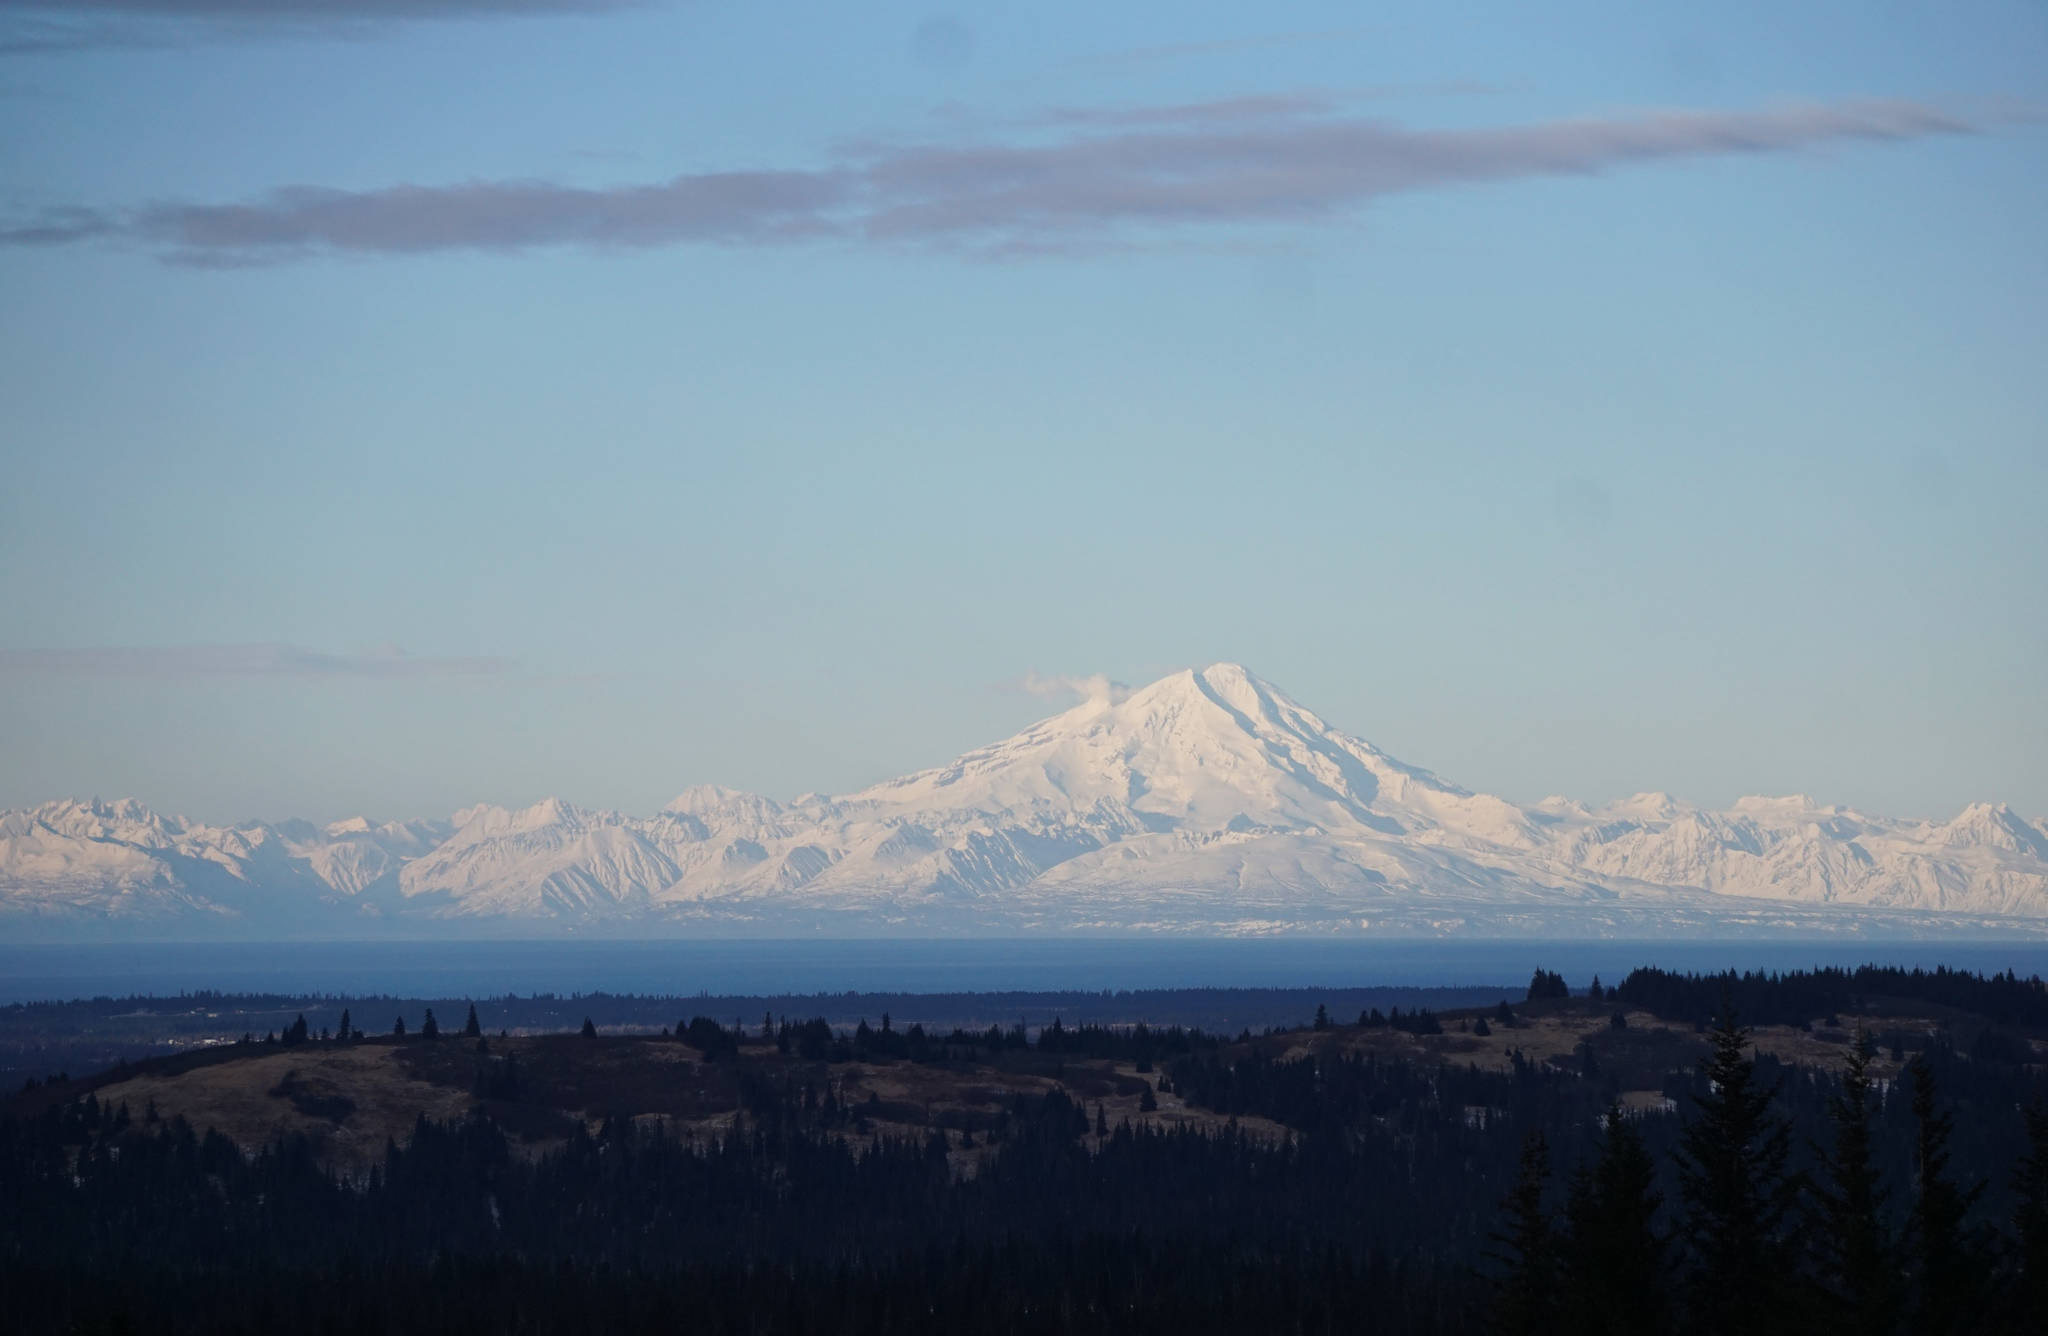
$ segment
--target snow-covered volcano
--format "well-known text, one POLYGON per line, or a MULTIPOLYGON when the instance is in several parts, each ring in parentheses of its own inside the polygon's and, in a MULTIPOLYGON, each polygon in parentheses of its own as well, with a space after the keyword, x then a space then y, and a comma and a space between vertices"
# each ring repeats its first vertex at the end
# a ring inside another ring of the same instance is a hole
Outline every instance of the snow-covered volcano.
POLYGON ((2048 829, 1998 806, 1975 805, 1947 824, 1890 820, 1796 798, 1748 799, 1717 813, 1649 793, 1596 809, 1558 798, 1527 807, 1461 789, 1334 728, 1237 664, 1178 673, 1129 694, 1102 693, 1005 741, 851 795, 777 800, 715 787, 693 787, 648 819, 585 809, 552 797, 523 810, 474 806, 443 822, 199 826, 160 816, 138 803, 56 803, 0 815, 0 915, 23 932, 349 931, 416 920, 480 927, 755 932, 1583 933, 1654 935, 1729 931, 2048 931, 2048 829))
POLYGON ((1395 835, 1404 820, 1420 827, 1475 822, 1500 838, 1514 839, 1519 813, 1509 804, 1468 794, 1328 726, 1321 719, 1236 664, 1175 673, 1120 700, 1100 696, 991 747, 967 754, 946 767, 886 782, 842 800, 879 810, 1004 812, 1026 809, 1065 811, 1110 805, 1146 815, 1159 828, 1199 830, 1260 829, 1306 831, 1363 827, 1395 835))

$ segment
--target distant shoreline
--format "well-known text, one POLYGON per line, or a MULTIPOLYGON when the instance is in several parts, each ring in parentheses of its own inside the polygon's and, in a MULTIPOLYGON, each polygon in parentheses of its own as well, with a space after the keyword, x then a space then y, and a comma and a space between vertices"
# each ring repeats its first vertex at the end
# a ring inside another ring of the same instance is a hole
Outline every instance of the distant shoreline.
POLYGON ((1598 973, 1610 983, 1640 964, 1688 970, 1777 970, 1866 963, 2048 974, 2048 943, 2038 941, 1846 940, 1471 940, 1014 938, 1010 939, 346 942, 0 944, 0 1004, 93 996, 172 995, 204 990, 301 996, 491 997, 589 993, 753 997, 856 993, 891 994, 1048 993, 1203 989, 1312 989, 1524 986, 1536 966, 1559 971, 1577 988, 1598 973))

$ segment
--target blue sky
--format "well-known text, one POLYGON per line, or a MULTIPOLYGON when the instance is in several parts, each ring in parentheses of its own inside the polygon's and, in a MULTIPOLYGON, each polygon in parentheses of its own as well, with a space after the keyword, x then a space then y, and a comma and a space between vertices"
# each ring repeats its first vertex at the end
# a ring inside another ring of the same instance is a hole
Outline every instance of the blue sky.
POLYGON ((993 10, 557 0, 378 0, 338 26, 311 0, 0 1, 0 804, 123 793, 202 818, 424 814, 553 794, 644 813, 690 782, 833 792, 948 758, 1059 705, 1019 688, 1029 673, 1145 680, 1189 663, 1240 660, 1346 729, 1461 783, 1523 800, 1665 789, 1703 802, 1792 790, 1901 815, 1946 815, 1978 797, 2048 814, 2048 226, 2048 13, 2039 5, 1642 6, 1048 5, 993 10))

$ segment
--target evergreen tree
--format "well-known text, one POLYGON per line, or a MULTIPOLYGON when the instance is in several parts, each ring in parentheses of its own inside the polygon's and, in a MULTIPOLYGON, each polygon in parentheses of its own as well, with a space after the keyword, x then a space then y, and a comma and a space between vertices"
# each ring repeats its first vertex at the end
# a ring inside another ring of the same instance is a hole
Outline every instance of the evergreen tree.
POLYGON ((1897 1257, 1882 1216, 1886 1197, 1873 1160, 1871 1106, 1872 1082, 1866 1069, 1875 1052, 1868 1035, 1860 1030, 1846 1058, 1841 1090, 1829 1100, 1828 1111, 1834 1134, 1832 1149, 1819 1153, 1820 1179, 1808 1217, 1820 1284, 1825 1297, 1823 1308, 1831 1326, 1872 1336, 1894 1329, 1897 1319, 1897 1257))
POLYGON ((407 1030, 403 1017, 401 1015, 395 1018, 392 1033, 394 1037, 402 1038, 406 1036, 407 1030))
POLYGON ((2016 1319, 2030 1315, 2035 1320, 2048 1311, 2048 1105, 2036 1101, 2025 1113, 2030 1152, 2017 1163, 2012 1179, 2016 1203, 2012 1224, 2017 1245, 2014 1261, 2018 1271, 2013 1296, 2016 1319))
POLYGON ((1596 973, 1587 991, 1588 999, 1597 1002, 1604 1000, 1606 994, 1596 973))
POLYGON ((1786 1167, 1792 1143, 1789 1126, 1771 1110, 1775 1090, 1759 1086, 1753 1059, 1746 1054, 1748 1031, 1739 1025, 1731 1004, 1726 1004, 1708 1037, 1710 1052, 1700 1071, 1708 1089, 1694 1098, 1695 1117, 1682 1129, 1677 1161, 1687 1237, 1697 1260, 1693 1273, 1692 1315, 1700 1330, 1719 1333, 1761 1333, 1793 1328, 1785 1226, 1798 1190, 1786 1167))
POLYGON ((1539 1336, 1557 1331, 1558 1301, 1556 1239, 1542 1200, 1550 1171, 1548 1143, 1540 1131, 1531 1131, 1524 1140, 1517 1182, 1500 1204, 1506 1217, 1503 1229, 1488 1236, 1495 1246, 1489 1255, 1501 1268, 1495 1281, 1491 1330, 1513 1336, 1539 1336))
POLYGON ((1326 1004, 1319 1004, 1314 1015, 1312 1027, 1315 1031, 1327 1031, 1330 1027, 1330 1019, 1326 1004))
POLYGON ((1908 1066, 1912 1085, 1912 1107, 1917 1127, 1915 1151, 1915 1197, 1910 1224, 1918 1290, 1912 1312, 1915 1333, 1971 1332, 1978 1329, 1984 1276, 1963 1227, 1967 1212, 1984 1190, 1982 1182, 1966 1190, 1946 1178, 1953 1119, 1938 1109, 1935 1079, 1928 1059, 1922 1054, 1908 1066))
POLYGON ((345 1008, 340 1018, 336 1031, 336 1037, 338 1041, 345 1043, 350 1041, 352 1037, 352 1024, 349 1010, 345 1008))
POLYGON ((421 1037, 430 1040, 439 1039, 439 1028, 431 1007, 425 1010, 420 1030, 421 1037))
POLYGON ((477 1012, 472 1002, 468 1008, 467 1018, 462 1033, 463 1038, 480 1038, 482 1033, 477 1012))
POLYGON ((587 1017, 583 1020, 580 1033, 583 1038, 597 1038, 597 1031, 592 1018, 587 1017))
POLYGON ((1610 1104, 1603 1118, 1603 1141, 1599 1159, 1573 1176, 1568 1205, 1563 1260, 1567 1323, 1575 1332, 1621 1335, 1661 1331, 1666 1327, 1665 1243, 1653 1225, 1662 1198, 1656 1189, 1656 1167, 1639 1134, 1617 1104, 1610 1104))

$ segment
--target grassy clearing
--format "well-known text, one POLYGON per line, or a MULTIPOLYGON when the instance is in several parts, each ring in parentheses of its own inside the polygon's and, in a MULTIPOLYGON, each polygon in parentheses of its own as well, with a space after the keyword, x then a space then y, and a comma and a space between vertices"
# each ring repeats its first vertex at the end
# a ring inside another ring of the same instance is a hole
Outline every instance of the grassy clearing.
MULTIPOLYGON (((1011 1050, 971 1064, 803 1061, 759 1042, 744 1046, 739 1062, 706 1062, 687 1044, 654 1036, 552 1034, 472 1040, 375 1040, 357 1044, 221 1050, 104 1074, 91 1082, 103 1103, 127 1103, 136 1118, 153 1103, 159 1115, 217 1129, 247 1148, 303 1132, 328 1163, 352 1173, 379 1162, 387 1139, 404 1140, 418 1117, 454 1119, 481 1104, 533 1154, 558 1143, 580 1124, 593 1129, 609 1115, 662 1124, 679 1136, 703 1139, 723 1134, 741 1105, 743 1078, 827 1094, 852 1112, 850 1136, 922 1136, 935 1127, 982 1142, 1015 1097, 1061 1088, 1114 1127, 1121 1122, 1214 1129, 1229 1121, 1162 1091, 1156 1111, 1141 1111, 1140 1100, 1159 1074, 1140 1075, 1132 1064, 1011 1050), (479 1100, 479 1067, 508 1058, 518 1066, 518 1089, 479 1100)), ((1705 1044, 1692 1027, 1629 1011, 1617 1027, 1612 1009, 1576 1000, 1517 1008, 1514 1026, 1500 1025, 1492 1012, 1446 1013, 1438 1036, 1344 1026, 1255 1038, 1250 1045, 1273 1057, 1369 1053, 1506 1070, 1514 1060, 1582 1068, 1588 1055, 1632 1108, 1662 1107, 1664 1074, 1696 1064, 1705 1044), (1484 1015, 1491 1033, 1473 1033, 1473 1021, 1484 1015)), ((1793 1064, 1837 1068, 1856 1021, 1852 1017, 1839 1028, 1762 1027, 1754 1032, 1756 1048, 1793 1064)), ((1285 1139, 1288 1130, 1260 1119, 1238 1119, 1245 1133, 1263 1139, 1285 1139)), ((1890 1015, 1880 1025, 1924 1032, 1939 1026, 1939 1018, 1890 1015)), ((1873 1068, 1879 1079, 1896 1075, 1897 1063, 1881 1052, 1873 1068)), ((970 1169, 978 1150, 955 1150, 956 1163, 970 1169)))
POLYGON ((472 1103, 467 1089, 459 1092, 420 1081, 404 1070, 394 1046, 362 1044, 350 1046, 305 1045, 282 1051, 269 1051, 163 1076, 146 1068, 129 1078, 103 1086, 96 1092, 103 1104, 128 1103, 132 1117, 140 1118, 152 1103, 163 1119, 182 1116, 196 1128, 214 1127, 244 1147, 256 1147, 290 1133, 304 1133, 324 1160, 346 1171, 360 1171, 381 1160, 387 1139, 406 1139, 420 1114, 436 1120, 460 1116, 472 1103), (331 1100, 346 1100, 345 1112, 331 1100))

